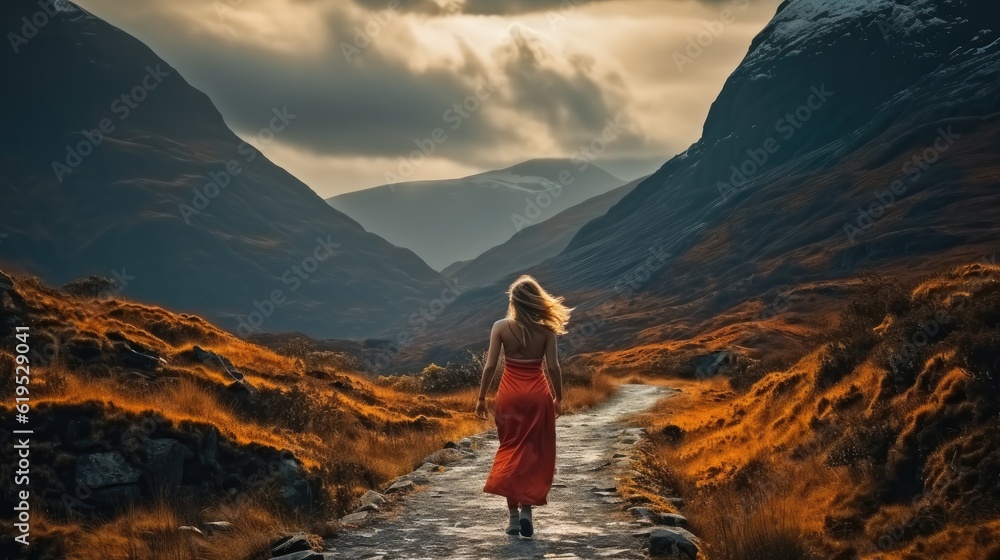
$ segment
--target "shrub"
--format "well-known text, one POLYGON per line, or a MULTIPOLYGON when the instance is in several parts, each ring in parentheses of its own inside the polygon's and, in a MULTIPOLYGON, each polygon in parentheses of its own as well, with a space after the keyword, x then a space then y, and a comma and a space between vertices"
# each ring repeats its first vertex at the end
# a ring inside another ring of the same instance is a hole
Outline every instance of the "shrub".
POLYGON ((78 297, 87 298, 98 298, 107 297, 121 291, 117 281, 111 278, 94 275, 88 277, 75 280, 63 286, 63 290, 78 297))

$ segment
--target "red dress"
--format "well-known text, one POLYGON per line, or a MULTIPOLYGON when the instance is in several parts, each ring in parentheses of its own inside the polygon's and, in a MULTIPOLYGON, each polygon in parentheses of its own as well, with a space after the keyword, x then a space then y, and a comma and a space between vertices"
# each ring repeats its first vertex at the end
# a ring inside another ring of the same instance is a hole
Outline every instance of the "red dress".
POLYGON ((552 397, 547 380, 542 369, 542 359, 525 359, 507 358, 496 398, 495 417, 499 439, 499 447, 484 487, 485 492, 507 497, 524 505, 545 505, 552 484, 555 467, 555 416, 552 397))

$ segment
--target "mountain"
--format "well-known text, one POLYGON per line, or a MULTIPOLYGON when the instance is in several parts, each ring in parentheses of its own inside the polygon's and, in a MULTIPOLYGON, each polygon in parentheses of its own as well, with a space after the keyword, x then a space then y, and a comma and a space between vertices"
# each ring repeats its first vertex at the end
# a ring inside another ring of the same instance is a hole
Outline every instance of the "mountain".
POLYGON ((644 178, 640 178, 563 211, 549 219, 525 228, 500 245, 494 247, 472 260, 454 263, 442 270, 442 274, 458 279, 466 286, 481 286, 492 283, 515 272, 530 271, 529 268, 560 253, 584 224, 605 213, 633 189, 644 178))
MULTIPOLYGON (((60 285, 91 273, 118 279, 118 290, 128 297, 182 311, 196 312, 239 334, 296 330, 318 337, 366 336, 379 331, 441 292, 441 277, 410 251, 392 245, 328 205, 303 183, 273 163, 229 130, 209 98, 189 85, 179 73, 133 37, 67 2, 45 3, 16 0, 0 9, 3 28, 16 35, 2 55, 7 86, 1 94, 9 132, 0 143, 0 195, 5 203, 0 211, 0 261, 6 268, 34 274, 60 285)), ((295 108, 279 106, 270 114, 260 114, 261 124, 279 138, 284 127, 296 127, 295 108)))
MULTIPOLYGON (((644 181, 605 214, 585 225, 562 253, 532 269, 543 284, 578 307, 570 351, 582 352, 693 335, 700 323, 742 302, 760 300, 796 284, 851 277, 867 270, 913 277, 993 254, 1000 237, 996 224, 1000 215, 1000 162, 995 158, 1000 137, 1000 10, 981 2, 792 0, 783 2, 712 104, 700 139, 644 181)), ((508 280, 467 292, 434 320, 433 327, 412 340, 409 352, 424 359, 446 360, 463 346, 481 346, 489 323, 504 312, 503 284, 508 280)))
POLYGON ((356 220, 367 229, 402 247, 411 249, 437 271, 456 261, 471 259, 500 244, 525 227, 547 219, 564 210, 626 183, 585 160, 555 159, 535 159, 507 168, 453 180, 406 182, 381 186, 327 198, 328 203, 356 220))

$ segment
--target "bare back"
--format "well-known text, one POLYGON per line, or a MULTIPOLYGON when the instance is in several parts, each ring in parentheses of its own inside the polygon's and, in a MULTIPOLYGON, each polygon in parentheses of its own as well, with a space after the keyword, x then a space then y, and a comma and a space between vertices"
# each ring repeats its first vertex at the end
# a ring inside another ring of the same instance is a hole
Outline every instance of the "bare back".
POLYGON ((549 331, 540 327, 529 327, 527 331, 512 320, 503 319, 504 326, 500 331, 500 337, 503 345, 504 355, 509 358, 520 359, 540 359, 545 356, 547 348, 547 342, 549 331))

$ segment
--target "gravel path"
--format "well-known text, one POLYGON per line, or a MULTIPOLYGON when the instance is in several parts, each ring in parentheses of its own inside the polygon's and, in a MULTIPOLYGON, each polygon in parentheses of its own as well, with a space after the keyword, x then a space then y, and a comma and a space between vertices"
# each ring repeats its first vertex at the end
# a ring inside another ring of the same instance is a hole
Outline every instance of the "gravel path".
POLYGON ((360 528, 343 532, 338 538, 328 540, 327 558, 364 559, 417 559, 604 558, 648 558, 647 553, 641 549, 643 540, 631 534, 643 528, 622 511, 619 497, 613 492, 615 467, 624 460, 624 452, 642 436, 638 430, 628 429, 620 423, 628 414, 646 409, 660 399, 673 393, 672 389, 645 385, 622 385, 616 394, 605 403, 589 411, 560 417, 557 421, 557 470, 548 505, 534 508, 535 536, 530 539, 506 535, 507 512, 504 498, 483 493, 482 488, 497 446, 496 430, 473 436, 472 451, 476 454, 445 468, 443 472, 427 474, 422 489, 408 497, 397 515, 381 518, 360 528))

